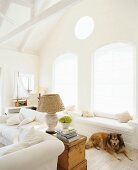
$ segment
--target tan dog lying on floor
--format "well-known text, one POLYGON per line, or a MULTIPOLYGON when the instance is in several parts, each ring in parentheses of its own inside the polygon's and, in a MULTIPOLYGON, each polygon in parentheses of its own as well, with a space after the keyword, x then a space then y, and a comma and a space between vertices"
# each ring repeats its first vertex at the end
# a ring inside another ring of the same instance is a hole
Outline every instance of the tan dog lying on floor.
POLYGON ((91 136, 86 144, 85 148, 88 149, 94 147, 97 149, 101 149, 100 148, 107 151, 107 152, 111 154, 116 158, 119 160, 122 160, 116 156, 116 154, 121 153, 123 153, 128 159, 132 161, 132 159, 130 159, 126 151, 124 142, 121 134, 114 133, 110 133, 98 132, 100 133, 95 133, 91 136))

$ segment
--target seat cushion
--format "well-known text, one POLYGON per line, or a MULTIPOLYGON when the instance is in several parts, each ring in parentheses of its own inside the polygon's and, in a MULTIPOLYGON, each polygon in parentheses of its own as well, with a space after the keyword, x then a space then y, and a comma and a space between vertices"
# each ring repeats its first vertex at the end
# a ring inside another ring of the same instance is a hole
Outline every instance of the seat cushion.
POLYGON ((4 123, 0 123, 0 135, 2 135, 2 131, 8 126, 4 123))
POLYGON ((21 108, 20 113, 23 117, 23 119, 30 118, 34 117, 35 115, 35 121, 37 121, 41 123, 45 123, 46 119, 45 121, 46 118, 45 117, 46 113, 44 113, 37 111, 31 109, 21 108))
POLYGON ((91 124, 93 126, 97 126, 105 128, 112 129, 125 132, 128 133, 132 133, 134 130, 134 128, 127 123, 121 123, 116 120, 112 119, 98 117, 88 118, 81 117, 77 117, 75 121, 75 122, 88 124, 90 125, 91 124))
POLYGON ((95 117, 107 118, 112 119, 117 119, 116 114, 118 113, 110 113, 98 112, 94 112, 95 117))
POLYGON ((17 126, 5 126, 5 127, 2 131, 2 133, 1 133, 4 138, 8 139, 9 142, 14 143, 18 143, 19 129, 17 129, 17 126))
MULTIPOLYGON (((18 143, 19 130, 18 125, 13 126, 9 126, 5 124, 0 124, 0 135, 5 138, 11 143, 18 143)), ((28 124, 21 126, 23 128, 28 128, 33 127, 37 129, 37 126, 41 124, 38 122, 34 122, 36 121, 32 122, 28 124)))

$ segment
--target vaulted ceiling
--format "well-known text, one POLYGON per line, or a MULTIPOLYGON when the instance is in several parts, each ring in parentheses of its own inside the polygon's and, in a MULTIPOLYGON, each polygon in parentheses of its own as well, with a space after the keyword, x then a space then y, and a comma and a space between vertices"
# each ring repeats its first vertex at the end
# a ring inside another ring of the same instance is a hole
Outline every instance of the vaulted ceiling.
POLYGON ((69 7, 79 0, 0 0, 0 47, 2 48, 6 48, 16 50, 22 52, 35 54, 37 55, 41 49, 51 31, 67 9, 67 7, 69 7))

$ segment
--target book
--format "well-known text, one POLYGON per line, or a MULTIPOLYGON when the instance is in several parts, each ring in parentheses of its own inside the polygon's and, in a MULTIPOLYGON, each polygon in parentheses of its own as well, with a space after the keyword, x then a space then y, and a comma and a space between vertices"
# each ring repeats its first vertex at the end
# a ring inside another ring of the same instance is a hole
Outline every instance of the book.
POLYGON ((57 134, 57 138, 63 141, 68 142, 72 142, 78 139, 79 139, 79 135, 76 136, 68 139, 65 137, 57 134))
POLYGON ((77 133, 76 130, 75 131, 71 131, 67 133, 65 133, 61 131, 57 131, 57 133, 68 136, 68 135, 72 135, 77 133))
POLYGON ((61 129, 63 130, 59 129, 56 131, 63 134, 70 134, 74 132, 75 132, 77 131, 73 128, 68 128, 70 129, 61 129))
POLYGON ((71 138, 78 135, 77 134, 76 132, 73 132, 69 134, 64 134, 60 132, 57 132, 57 134, 58 134, 67 138, 67 139, 71 138))

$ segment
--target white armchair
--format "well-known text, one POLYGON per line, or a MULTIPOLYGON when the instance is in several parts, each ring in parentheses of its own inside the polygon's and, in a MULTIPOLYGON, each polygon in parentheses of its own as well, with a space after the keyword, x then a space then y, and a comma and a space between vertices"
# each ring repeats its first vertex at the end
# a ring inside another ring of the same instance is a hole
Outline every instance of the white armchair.
MULTIPOLYGON (((45 141, 27 148, 11 153, 0 157, 0 169, 3 170, 44 170, 57 170, 57 163, 58 157, 64 150, 64 144, 59 140, 55 137, 49 136, 50 138, 45 140, 45 141)), ((0 152, 7 147, 9 146, 4 146, 6 147, 0 148, 0 152)), ((47 133, 46 135, 48 135, 47 133)))

